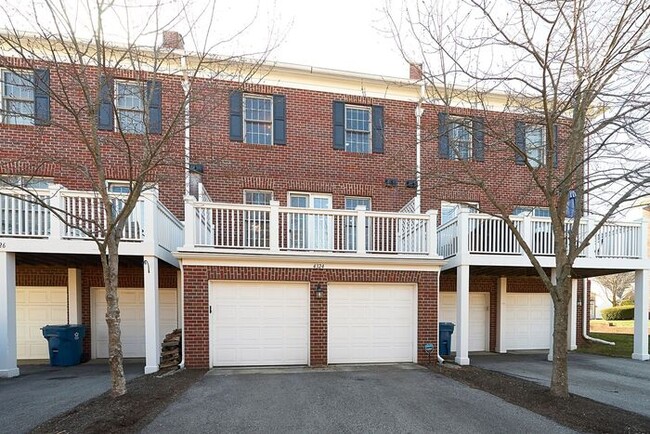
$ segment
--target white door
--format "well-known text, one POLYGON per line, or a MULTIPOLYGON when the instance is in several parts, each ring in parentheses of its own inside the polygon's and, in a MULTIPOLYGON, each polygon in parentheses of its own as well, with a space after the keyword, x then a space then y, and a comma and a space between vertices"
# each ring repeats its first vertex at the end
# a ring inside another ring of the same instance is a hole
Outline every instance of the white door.
MULTIPOLYGON (((489 351, 489 293, 469 293, 469 351, 489 351)), ((456 312, 457 302, 455 292, 440 292, 440 322, 450 322, 457 324, 456 312)), ((456 331, 452 334, 451 351, 456 351, 456 331)))
POLYGON ((309 284, 301 282, 245 282, 219 281, 210 283, 210 349, 212 366, 308 365, 309 361, 310 310, 309 284))
POLYGON ((67 324, 67 287, 16 287, 17 351, 17 359, 49 359, 48 341, 42 335, 41 326, 67 324))
MULTIPOLYGON (((129 289, 121 287, 118 291, 121 317, 121 337, 124 357, 134 358, 139 357, 145 357, 145 347, 144 288, 129 289)), ((93 294, 94 300, 93 304, 92 341, 93 358, 108 358, 108 330, 105 318, 106 311, 105 288, 93 288, 93 294)), ((178 327, 177 302, 177 289, 159 289, 159 333, 161 344, 165 335, 178 327)))
MULTIPOLYGON (((317 250, 333 250, 333 245, 334 225, 332 216, 320 215, 307 212, 305 214, 289 214, 289 247, 294 249, 317 250)), ((330 195, 306 193, 289 193, 289 206, 295 208, 332 209, 332 200, 330 195)))
POLYGON ((414 284, 392 284, 370 283, 364 284, 342 283, 328 283, 328 363, 373 363, 396 362, 416 362, 417 296, 414 284))
POLYGON ((506 293, 505 324, 506 350, 541 349, 550 349, 551 307, 551 298, 549 293, 506 293))

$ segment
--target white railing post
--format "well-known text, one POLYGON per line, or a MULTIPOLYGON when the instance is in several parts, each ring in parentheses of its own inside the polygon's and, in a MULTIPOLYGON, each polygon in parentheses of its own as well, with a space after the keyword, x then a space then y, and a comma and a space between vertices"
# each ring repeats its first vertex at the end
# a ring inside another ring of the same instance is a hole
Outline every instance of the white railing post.
POLYGON ((279 209, 279 201, 275 200, 270 200, 269 225, 269 247, 271 252, 280 252, 279 243, 280 238, 279 235, 280 226, 279 209))
POLYGON ((649 221, 647 219, 643 218, 640 223, 641 225, 639 233, 639 238, 638 242, 640 243, 639 250, 639 255, 640 259, 646 259, 648 256, 648 225, 649 221))
MULTIPOLYGON (((587 247, 586 252, 586 256, 589 258, 596 258, 596 245, 598 241, 597 233, 596 235, 592 237, 587 247)), ((587 217, 587 230, 586 234, 590 234, 594 228, 594 222, 591 217, 587 217)))
POLYGON ((457 215, 458 221, 458 255, 461 261, 467 261, 469 253, 469 245, 468 247, 469 239, 469 213, 463 210, 457 215))
MULTIPOLYGON (((54 209, 58 210, 59 215, 65 218, 65 200, 60 191, 64 188, 60 185, 54 185, 49 187, 50 197, 50 206, 54 209)), ((45 210, 45 212, 49 213, 50 227, 50 232, 49 239, 54 240, 61 240, 66 224, 50 210, 45 210)))
POLYGON ((195 243, 195 236, 196 214, 194 205, 196 200, 193 196, 185 196, 184 215, 184 248, 189 249, 194 247, 195 243))
MULTIPOLYGON (((355 210, 357 214, 356 231, 356 250, 358 254, 362 255, 366 254, 366 218, 367 220, 366 211, 366 205, 358 205, 355 210)), ((381 234, 380 236, 385 236, 385 234, 381 234)))
POLYGON ((438 256, 437 245, 437 210, 429 210, 425 213, 428 217, 426 234, 427 238, 427 250, 428 256, 438 256))
MULTIPOLYGON (((531 251, 535 252, 535 248, 533 240, 533 228, 532 230, 533 220, 530 214, 524 216, 522 221, 521 234, 524 241, 529 247, 531 251)), ((520 254, 524 255, 526 254, 523 248, 521 248, 520 254)))
MULTIPOLYGON (((142 232, 144 233, 144 237, 143 241, 151 246, 151 252, 154 253, 158 245, 158 236, 156 224, 157 216, 157 212, 158 194, 157 190, 152 190, 144 193, 140 196, 143 200, 143 219, 142 226, 143 224, 142 232)), ((138 212, 138 205, 137 202, 133 212, 138 212)))

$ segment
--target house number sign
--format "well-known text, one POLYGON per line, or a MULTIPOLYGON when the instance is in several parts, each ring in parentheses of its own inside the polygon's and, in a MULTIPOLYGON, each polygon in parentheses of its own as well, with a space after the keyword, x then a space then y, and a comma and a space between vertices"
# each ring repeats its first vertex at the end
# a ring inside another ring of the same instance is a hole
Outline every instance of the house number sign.
POLYGON ((325 264, 323 263, 317 263, 313 265, 313 268, 316 269, 323 269, 325 268, 325 264))
POLYGON ((0 242, 0 249, 5 249, 6 247, 6 243, 1 241, 0 242))

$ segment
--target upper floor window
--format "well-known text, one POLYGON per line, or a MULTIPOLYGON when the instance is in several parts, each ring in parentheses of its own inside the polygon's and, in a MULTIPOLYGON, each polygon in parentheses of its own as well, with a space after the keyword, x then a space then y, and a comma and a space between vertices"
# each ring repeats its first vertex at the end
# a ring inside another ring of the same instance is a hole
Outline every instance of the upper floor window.
POLYGON ((110 193, 123 194, 128 194, 131 192, 131 188, 129 183, 127 182, 109 182, 108 185, 108 190, 110 193))
POLYGON ((517 216, 523 216, 544 217, 550 217, 550 213, 549 208, 545 207, 518 206, 513 209, 512 215, 517 216))
POLYGON ((6 177, 2 177, 0 181, 0 188, 5 187, 18 187, 28 189, 46 189, 50 187, 53 182, 51 179, 35 177, 25 176, 8 176, 6 177))
POLYGON ((523 165, 526 161, 531 168, 538 168, 546 165, 547 155, 549 151, 549 142, 552 137, 553 153, 553 165, 557 168, 558 158, 558 129, 557 125, 553 125, 552 132, 552 136, 549 136, 546 125, 536 124, 529 124, 518 121, 515 125, 515 144, 518 149, 515 156, 515 163, 523 165))
POLYGON ((119 81, 107 76, 101 76, 99 88, 100 95, 97 126, 99 130, 112 131, 119 131, 129 134, 160 134, 162 130, 162 85, 161 81, 151 80, 146 82, 126 81, 119 81))
POLYGON ((345 210, 355 210, 359 206, 365 206, 365 210, 370 211, 371 209, 371 198, 365 197, 345 197, 345 210))
POLYGON ((370 108, 366 107, 352 106, 346 105, 345 110, 345 150, 349 152, 366 153, 371 153, 371 121, 370 108))
POLYGON ((478 203, 471 202, 465 203, 460 203, 446 202, 442 201, 441 204, 441 226, 457 217, 460 213, 462 211, 473 213, 478 213, 478 203))
POLYGON ((230 95, 230 140, 254 144, 275 145, 285 145, 287 141, 286 136, 286 97, 282 95, 266 95, 244 94, 240 91, 233 91, 230 95))
POLYGON ((119 127, 124 133, 141 134, 145 133, 145 114, 144 91, 143 87, 140 83, 134 82, 127 82, 117 81, 115 87, 116 93, 115 97, 117 118, 119 127))
POLYGON ((244 203, 252 205, 270 205, 271 200, 273 200, 273 191, 255 190, 244 190, 244 203))
POLYGON ((480 161, 484 160, 484 126, 483 118, 477 117, 450 115, 441 111, 438 115, 439 139, 439 157, 444 159, 470 161, 468 160, 480 161))
POLYGON ((34 73, 26 71, 24 72, 4 71, 2 75, 2 93, 3 122, 8 124, 19 125, 34 125, 35 110, 34 91, 34 73))
POLYGON ((371 106, 364 106, 347 104, 340 101, 333 101, 333 149, 342 150, 355 153, 384 153, 384 114, 383 107, 375 105, 371 106))

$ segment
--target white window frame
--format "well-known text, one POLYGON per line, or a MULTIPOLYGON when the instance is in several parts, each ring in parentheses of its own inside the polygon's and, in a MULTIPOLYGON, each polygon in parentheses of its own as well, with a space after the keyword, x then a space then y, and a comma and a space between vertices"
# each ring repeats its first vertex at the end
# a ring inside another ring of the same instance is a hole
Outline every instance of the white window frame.
POLYGON ((366 211, 371 211, 372 209, 372 198, 370 197, 356 196, 345 196, 344 199, 344 206, 346 210, 354 210, 357 208, 348 208, 347 206, 347 202, 349 199, 352 200, 367 200, 368 202, 368 206, 366 207, 366 211))
POLYGON ((274 126, 273 122, 274 118, 274 109, 273 98, 271 95, 249 94, 244 94, 242 100, 242 113, 243 143, 269 146, 274 144, 273 130, 274 126), (270 102, 270 121, 252 120, 247 120, 247 114, 246 103, 247 99, 253 99, 266 100, 270 102), (247 130, 246 126, 248 122, 255 124, 265 124, 270 126, 270 143, 263 143, 248 141, 247 138, 247 130))
POLYGON ((1 123, 8 125, 24 125, 33 126, 36 114, 35 111, 36 109, 33 95, 31 100, 16 98, 10 98, 5 96, 5 74, 9 73, 20 76, 31 76, 28 80, 31 84, 33 94, 35 91, 34 81, 35 77, 34 72, 29 70, 22 70, 0 69, 0 97, 1 117, 1 123), (26 116, 8 113, 6 109, 6 104, 10 101, 29 102, 32 106, 32 110, 31 115, 26 116), (7 121, 9 118, 25 120, 11 123, 7 121))
POLYGON ((441 225, 443 225, 457 217, 461 211, 466 211, 472 213, 478 213, 480 208, 478 202, 457 202, 441 201, 440 211, 441 225), (447 219, 444 210, 444 208, 454 209, 454 215, 447 219))
POLYGON ((473 157, 473 143, 474 139, 473 120, 471 117, 458 115, 449 115, 447 122, 448 130, 448 139, 451 152, 450 153, 450 159, 458 161, 470 161, 473 157), (465 126, 469 132, 469 143, 467 143, 467 151, 465 156, 462 152, 459 144, 465 145, 465 143, 457 140, 454 134, 458 128, 457 125, 460 127, 465 126))
POLYGON ((142 83, 138 81, 126 80, 114 80, 114 98, 115 110, 114 119, 115 131, 119 131, 121 126, 122 131, 127 134, 146 134, 146 100, 145 89, 142 83), (118 96, 119 94, 118 89, 119 85, 134 86, 139 88, 141 92, 142 104, 142 109, 126 108, 120 108, 118 96), (120 112, 137 113, 142 113, 142 131, 126 130, 119 120, 120 112))
POLYGON ((365 154, 372 154, 372 132, 373 128, 372 121, 372 110, 370 106, 356 105, 348 104, 344 104, 344 135, 345 151, 354 153, 365 154), (347 119, 348 121, 348 109, 358 110, 362 110, 368 112, 368 116, 369 120, 368 125, 368 131, 352 129, 348 128, 347 119), (350 150, 350 145, 347 139, 348 132, 355 133, 360 133, 367 134, 368 138, 368 147, 367 151, 360 151, 350 150))
POLYGON ((548 214, 550 211, 548 207, 521 206, 517 206, 512 210, 512 215, 517 216, 525 216, 540 217, 544 218, 545 217, 549 217, 549 215, 541 215, 543 211, 544 214, 548 214))
POLYGON ((247 200, 247 194, 250 193, 257 193, 270 194, 271 198, 270 197, 270 201, 274 201, 274 193, 272 190, 254 189, 244 189, 243 192, 243 204, 250 205, 260 205, 258 204, 248 203, 247 200))
MULTIPOLYGON (((289 243, 291 248, 302 250, 321 250, 332 251, 334 243, 334 221, 333 216, 311 215, 292 214, 290 217, 292 219, 287 226, 289 243)), ((332 209, 333 205, 333 199, 331 194, 323 193, 292 191, 287 192, 287 207, 296 208, 291 205, 291 196, 302 196, 307 198, 307 207, 301 209, 309 210, 312 209, 332 209), (328 199, 329 208, 314 208, 314 199, 328 199)))
POLYGON ((524 137, 526 157, 530 166, 536 168, 544 166, 546 162, 547 142, 547 134, 544 125, 536 124, 525 124, 524 131, 524 137), (533 146, 534 144, 529 139, 529 133, 536 132, 541 131, 541 144, 533 146))

